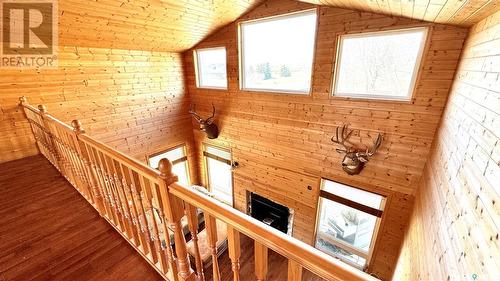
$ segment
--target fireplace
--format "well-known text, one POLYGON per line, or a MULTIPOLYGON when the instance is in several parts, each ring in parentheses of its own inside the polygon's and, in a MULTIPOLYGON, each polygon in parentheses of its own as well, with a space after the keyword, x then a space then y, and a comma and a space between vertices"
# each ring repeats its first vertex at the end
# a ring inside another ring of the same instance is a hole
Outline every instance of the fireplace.
POLYGON ((285 233, 291 234, 292 226, 291 228, 292 223, 293 211, 285 206, 279 204, 259 195, 255 193, 249 193, 249 200, 248 209, 249 213, 252 217, 285 233))

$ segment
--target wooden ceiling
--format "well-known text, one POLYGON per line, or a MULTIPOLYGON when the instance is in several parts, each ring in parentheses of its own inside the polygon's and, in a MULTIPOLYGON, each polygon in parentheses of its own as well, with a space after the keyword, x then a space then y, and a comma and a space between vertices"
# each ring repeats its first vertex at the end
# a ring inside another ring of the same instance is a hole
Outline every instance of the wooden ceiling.
MULTIPOLYGON (((60 16, 59 39, 60 45, 106 48, 150 50, 180 52, 187 50, 215 31, 235 20, 256 6, 264 2, 263 0, 106 0, 59 0, 59 12, 60 16)), ((377 13, 406 17, 435 22, 470 26, 500 8, 500 1, 496 0, 300 0, 306 2, 377 13)))
POLYGON ((323 5, 329 5, 338 7, 358 10, 389 15, 406 17, 433 22, 458 25, 466 26, 470 26, 478 22, 496 11, 500 10, 500 0, 300 0, 300 1, 323 5))
POLYGON ((119 0, 59 0, 59 35, 60 45, 126 49, 139 49, 165 51, 180 52, 188 49, 219 28, 233 21, 249 10, 263 1, 259 0, 119 0))

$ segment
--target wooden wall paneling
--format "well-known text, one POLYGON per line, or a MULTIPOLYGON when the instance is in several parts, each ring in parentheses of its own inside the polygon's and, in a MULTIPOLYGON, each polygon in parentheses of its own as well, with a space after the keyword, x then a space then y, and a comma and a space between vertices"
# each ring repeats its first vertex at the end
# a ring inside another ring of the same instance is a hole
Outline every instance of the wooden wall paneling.
MULTIPOLYGON (((312 244, 314 230, 311 226, 315 220, 320 177, 329 178, 387 196, 387 207, 369 271, 384 279, 390 279, 410 214, 416 188, 420 179, 447 97, 467 32, 465 28, 421 22, 414 20, 324 6, 318 7, 319 23, 315 56, 312 92, 311 96, 303 96, 239 91, 237 21, 286 13, 316 7, 307 3, 283 0, 270 0, 259 6, 232 24, 221 29, 184 54, 187 89, 200 114, 209 114, 212 101, 217 109, 216 122, 222 132, 217 140, 207 140, 201 132, 194 130, 196 147, 203 142, 230 147, 234 158, 241 165, 233 171, 235 207, 245 212, 247 191, 258 193, 272 200, 294 209, 294 221, 293 236, 312 244), (336 37, 341 34, 409 27, 428 26, 431 30, 427 49, 424 56, 415 94, 411 102, 401 102, 360 100, 330 97, 331 80, 335 57, 336 37), (359 176, 349 177, 340 169, 341 156, 335 152, 335 146, 330 140, 336 126, 349 122, 352 128, 361 130, 359 135, 352 136, 353 141, 371 144, 378 131, 384 132, 384 141, 378 152, 359 176), (192 49, 225 45, 227 52, 228 91, 199 89, 195 85, 192 49)), ((203 163, 198 161, 198 170, 204 170, 203 163)))
MULTIPOLYGON (((181 55, 176 53, 96 48, 86 48, 75 46, 60 46, 59 51, 59 68, 52 70, 0 70, 0 106, 1 110, 0 135, 0 162, 7 161, 32 155, 37 153, 29 126, 18 105, 18 98, 23 95, 27 97, 30 104, 45 104, 51 114, 67 123, 74 119, 81 120, 87 132, 110 145, 144 162, 146 154, 169 147, 180 142, 186 142, 188 147, 188 156, 195 157, 192 138, 191 121, 188 113, 189 100, 185 90, 181 55)), ((192 169, 193 181, 197 183, 195 165, 191 165, 192 169)), ((195 163, 194 158, 189 161, 195 163)))
POLYGON ((428 162, 419 186, 415 205, 398 262, 394 280, 426 280, 430 279, 449 280, 492 280, 500 276, 500 250, 499 233, 500 209, 498 205, 499 198, 500 164, 500 69, 498 63, 500 40, 500 11, 471 27, 469 38, 466 43, 447 106, 428 162))

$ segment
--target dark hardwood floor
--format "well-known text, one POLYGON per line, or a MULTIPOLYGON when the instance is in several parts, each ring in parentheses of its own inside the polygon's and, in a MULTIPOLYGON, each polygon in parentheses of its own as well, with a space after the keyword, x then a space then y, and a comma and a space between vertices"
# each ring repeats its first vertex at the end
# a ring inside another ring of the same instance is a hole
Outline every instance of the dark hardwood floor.
MULTIPOLYGON (((163 280, 158 273, 112 228, 58 172, 43 156, 35 156, 0 164, 0 281, 13 280, 141 280, 163 280)), ((256 280, 254 272, 253 240, 241 234, 241 243, 240 276, 242 281, 256 280)), ((268 279, 270 281, 287 279, 287 260, 280 255, 269 250, 268 279)), ((226 250, 219 258, 221 281, 233 280, 230 260, 226 250)), ((303 280, 314 281, 323 280, 309 272, 304 271, 303 280)), ((206 280, 212 280, 212 269, 210 265, 205 271, 206 280)))
POLYGON ((103 219, 98 214, 85 200, 58 172, 43 156, 35 156, 6 163, 0 165, 0 280, 121 280, 162 280, 160 275, 103 219))

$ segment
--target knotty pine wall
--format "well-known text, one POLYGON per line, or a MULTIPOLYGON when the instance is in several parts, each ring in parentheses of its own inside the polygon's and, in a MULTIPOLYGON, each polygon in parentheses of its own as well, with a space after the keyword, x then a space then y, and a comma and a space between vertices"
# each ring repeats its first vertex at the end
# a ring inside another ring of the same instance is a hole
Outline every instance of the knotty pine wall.
POLYGON ((463 54, 438 135, 418 189, 414 210, 401 254, 394 280, 496 280, 500 275, 500 249, 499 232, 500 212, 499 204, 500 200, 500 67, 500 11, 472 27, 463 54))
MULTIPOLYGON (((81 120, 87 133, 111 146, 136 158, 145 161, 147 154, 184 142, 188 142, 190 154, 193 149, 191 123, 191 117, 187 114, 189 103, 185 88, 181 55, 177 53, 114 49, 105 49, 69 46, 59 46, 59 68, 55 70, 0 70, 0 163, 32 155, 38 153, 28 124, 18 105, 19 96, 27 96, 29 103, 35 105, 42 104, 46 105, 50 114, 68 123, 73 119, 81 120)), ((194 169, 191 174, 196 175, 194 169)))
MULTIPOLYGON (((319 23, 316 47, 312 93, 308 96, 239 91, 237 23, 229 25, 200 43, 195 48, 225 46, 227 51, 228 90, 196 89, 192 50, 184 53, 188 92, 202 115, 209 115, 212 101, 218 110, 216 121, 222 131, 218 140, 208 140, 200 131, 194 130, 195 140, 198 148, 203 142, 232 148, 233 159, 240 163, 240 167, 234 170, 235 207, 246 212, 246 193, 251 190, 295 210, 293 236, 309 243, 313 242, 320 177, 332 179, 387 196, 387 203, 371 266, 369 271, 386 280, 390 279, 399 251, 412 206, 415 190, 422 174, 426 159, 451 86, 467 29, 369 13, 364 13, 331 7, 318 7, 319 23), (409 27, 429 26, 431 31, 416 91, 412 102, 369 101, 330 97, 330 88, 336 49, 336 39, 339 34, 409 27), (347 176, 341 169, 341 156, 335 152, 336 146, 330 141, 336 126, 349 122, 352 128, 361 130, 360 136, 356 136, 351 139, 370 145, 377 132, 381 131, 385 135, 381 148, 359 176, 347 176)), ((272 0, 264 3, 244 16, 240 20, 251 19, 317 7, 309 4, 286 0, 272 0)), ((203 172, 203 162, 199 161, 198 168, 203 172)))

